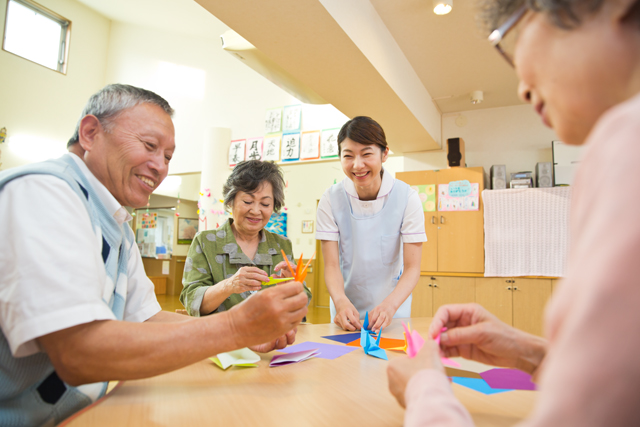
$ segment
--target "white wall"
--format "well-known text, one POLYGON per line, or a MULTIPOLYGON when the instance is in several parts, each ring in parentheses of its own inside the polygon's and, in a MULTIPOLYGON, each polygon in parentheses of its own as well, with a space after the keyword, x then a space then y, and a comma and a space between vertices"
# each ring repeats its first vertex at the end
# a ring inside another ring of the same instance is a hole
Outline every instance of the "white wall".
MULTIPOLYGON (((174 122, 176 130, 176 152, 170 166, 170 174, 179 174, 200 171, 202 146, 207 130, 212 127, 224 127, 232 129, 232 139, 260 136, 264 134, 264 120, 266 109, 281 105, 298 104, 297 100, 222 50, 220 39, 196 38, 115 22, 113 22, 109 44, 107 78, 108 83, 116 82, 137 85, 154 91, 168 100, 176 111, 174 122)), ((229 28, 218 23, 220 35, 229 28)))
MULTIPOLYGON (((16 166, 58 156, 66 152, 66 142, 71 136, 84 106, 89 97, 104 85, 107 49, 109 40, 110 21, 87 7, 73 0, 37 0, 41 5, 72 21, 67 74, 62 74, 0 49, 0 127, 7 127, 8 142, 0 147, 2 151, 2 170, 16 166)), ((0 26, 3 34, 7 0, 0 0, 0 26)))

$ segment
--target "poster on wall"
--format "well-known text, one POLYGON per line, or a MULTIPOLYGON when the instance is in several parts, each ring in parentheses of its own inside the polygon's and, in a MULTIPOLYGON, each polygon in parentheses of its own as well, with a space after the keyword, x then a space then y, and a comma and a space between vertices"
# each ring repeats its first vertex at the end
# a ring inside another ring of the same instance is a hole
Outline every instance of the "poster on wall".
POLYGON ((466 180, 461 181, 453 181, 448 184, 438 184, 438 211, 477 211, 479 208, 479 183, 471 183, 466 180))
POLYGON ((280 160, 280 148, 281 136, 277 134, 277 136, 264 137, 263 150, 263 155, 262 160, 267 161, 276 161, 276 162, 280 160))
POLYGON ((415 185, 410 187, 418 193, 424 212, 432 212, 436 211, 436 197, 435 184, 428 185, 415 185))
POLYGON ((334 129, 328 129, 322 130, 321 139, 321 158, 333 158, 338 157, 338 144, 337 140, 339 131, 339 127, 334 129))
POLYGON ((282 116, 283 108, 274 108, 272 109, 268 109, 266 113, 265 122, 265 133, 269 134, 281 132, 282 128, 282 116))
POLYGON ((229 153, 229 166, 232 167, 238 163, 244 160, 245 152, 245 144, 246 140, 242 139, 243 140, 237 140, 231 141, 229 153))
POLYGON ((303 160, 314 159, 320 158, 320 131, 311 131, 309 132, 304 132, 301 134, 301 138, 300 142, 301 150, 300 158, 303 160))
POLYGON ((283 127, 283 132, 301 131, 301 125, 302 105, 293 105, 284 107, 283 127))
POLYGON ((272 213, 269 221, 265 227, 265 229, 273 233, 286 237, 287 235, 287 213, 285 212, 278 213, 280 214, 272 213))
POLYGON ((300 133, 294 133, 292 134, 283 134, 282 141, 281 160, 284 161, 299 160, 300 156, 300 133))
POLYGON ((245 160, 262 160, 263 150, 263 138, 252 138, 246 140, 246 153, 245 160))
POLYGON ((197 219, 181 218, 181 216, 178 220, 178 244, 191 244, 193 239, 197 233, 199 224, 197 219))

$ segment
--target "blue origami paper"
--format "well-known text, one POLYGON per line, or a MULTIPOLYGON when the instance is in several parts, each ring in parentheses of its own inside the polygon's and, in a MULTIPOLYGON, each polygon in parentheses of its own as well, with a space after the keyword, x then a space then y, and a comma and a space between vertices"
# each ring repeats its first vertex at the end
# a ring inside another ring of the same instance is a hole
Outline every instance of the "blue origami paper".
POLYGON ((382 333, 382 329, 378 334, 375 342, 367 329, 369 325, 368 318, 368 311, 365 316, 365 321, 361 330, 361 346, 366 354, 375 357, 385 360, 388 360, 385 350, 380 348, 379 346, 382 333))

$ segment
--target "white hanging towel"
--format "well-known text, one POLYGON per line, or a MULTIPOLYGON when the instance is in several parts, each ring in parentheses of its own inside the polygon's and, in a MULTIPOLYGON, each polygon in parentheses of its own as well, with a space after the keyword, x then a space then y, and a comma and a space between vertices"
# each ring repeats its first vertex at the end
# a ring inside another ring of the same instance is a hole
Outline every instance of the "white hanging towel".
POLYGON ((560 277, 564 275, 568 249, 569 219, 571 187, 545 188, 490 190, 484 190, 482 194, 484 205, 485 257, 485 276, 490 277, 545 276, 560 277))

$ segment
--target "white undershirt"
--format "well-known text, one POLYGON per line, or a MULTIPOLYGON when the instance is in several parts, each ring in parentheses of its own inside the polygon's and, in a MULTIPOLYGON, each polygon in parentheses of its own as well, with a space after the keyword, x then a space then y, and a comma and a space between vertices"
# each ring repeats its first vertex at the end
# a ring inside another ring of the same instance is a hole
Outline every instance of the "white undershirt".
MULTIPOLYGON (((381 211, 387 201, 395 181, 389 172, 385 172, 382 177, 382 183, 376 199, 364 201, 359 199, 354 183, 349 178, 345 178, 343 182, 353 214, 357 218, 364 218, 372 216, 381 211)), ((403 243, 427 242, 424 223, 424 213, 418 193, 412 189, 409 193, 407 205, 403 217, 401 231, 403 243)), ((317 213, 316 239, 320 240, 339 241, 339 231, 332 212, 329 192, 327 188, 319 203, 317 213)))
MULTIPOLYGON (((81 324, 98 320, 115 319, 114 315, 102 299, 103 291, 107 279, 101 252, 101 241, 97 242, 88 213, 81 199, 65 181, 50 175, 28 175, 9 182, 0 192, 0 235, 2 239, 0 246, 0 327, 8 341, 13 357, 24 357, 41 351, 35 338, 81 324)), ((161 310, 154 293, 153 284, 146 276, 137 245, 133 243, 129 249, 128 272, 128 291, 123 320, 135 322, 145 321, 161 310)), ((126 210, 91 173, 81 159, 72 154, 73 158, 84 173, 102 202, 119 224, 131 219, 126 210)))

